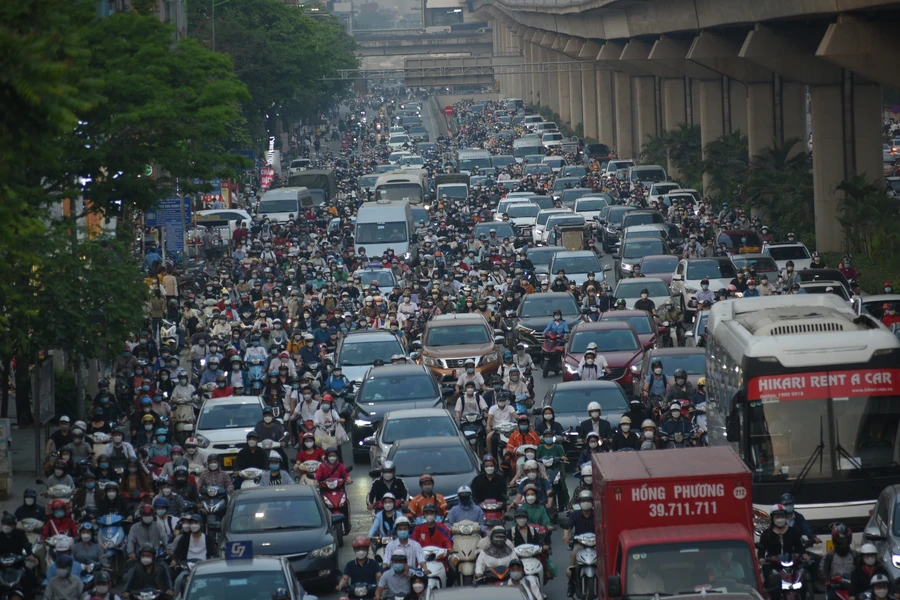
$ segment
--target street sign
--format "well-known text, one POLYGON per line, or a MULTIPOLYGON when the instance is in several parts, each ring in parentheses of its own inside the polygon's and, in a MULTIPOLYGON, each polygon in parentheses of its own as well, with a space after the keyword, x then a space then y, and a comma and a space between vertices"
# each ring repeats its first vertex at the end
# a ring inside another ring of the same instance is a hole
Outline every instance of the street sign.
POLYGON ((225 544, 225 560, 245 560, 253 558, 253 548, 252 541, 232 541, 225 544))
POLYGON ((444 113, 447 117, 452 116, 454 111, 452 106, 447 105, 444 109, 444 113))
POLYGON ((182 252, 184 248, 184 237, 185 223, 190 222, 191 205, 188 198, 175 197, 159 201, 156 208, 145 212, 145 225, 151 227, 165 227, 166 250, 173 252, 182 252))
POLYGON ((266 166, 261 168, 260 169, 260 185, 262 189, 268 189, 270 186, 274 178, 274 168, 270 166, 266 166))

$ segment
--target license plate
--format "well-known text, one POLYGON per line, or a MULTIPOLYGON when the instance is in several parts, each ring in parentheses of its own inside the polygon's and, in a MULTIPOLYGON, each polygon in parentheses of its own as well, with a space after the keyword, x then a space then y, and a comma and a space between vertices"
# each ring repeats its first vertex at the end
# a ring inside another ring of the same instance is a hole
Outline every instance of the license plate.
POLYGON ((234 463, 235 456, 226 456, 224 457, 223 458, 223 466, 226 468, 231 468, 233 465, 233 461, 234 463))
POLYGON ((834 549, 834 544, 832 540, 829 539, 825 541, 826 552, 832 552, 834 549))

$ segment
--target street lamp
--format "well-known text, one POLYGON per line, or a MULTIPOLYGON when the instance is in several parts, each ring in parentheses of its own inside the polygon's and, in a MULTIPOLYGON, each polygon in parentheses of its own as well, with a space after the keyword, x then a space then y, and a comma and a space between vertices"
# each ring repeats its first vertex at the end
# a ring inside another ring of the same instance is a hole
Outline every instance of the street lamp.
POLYGON ((211 0, 211 13, 212 45, 212 49, 214 53, 216 50, 216 41, 215 18, 215 7, 223 5, 229 2, 231 0, 219 0, 218 2, 215 0, 211 0))

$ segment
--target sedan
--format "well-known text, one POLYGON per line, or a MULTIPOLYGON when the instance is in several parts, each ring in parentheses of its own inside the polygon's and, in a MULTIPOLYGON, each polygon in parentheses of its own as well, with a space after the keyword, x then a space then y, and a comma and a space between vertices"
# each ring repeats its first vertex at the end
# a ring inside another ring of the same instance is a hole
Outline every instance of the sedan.
POLYGON ((560 270, 564 271, 569 282, 574 282, 579 286, 588 281, 588 273, 595 273, 595 286, 601 284, 605 279, 605 272, 612 270, 610 265, 602 265, 595 253, 589 250, 580 250, 578 251, 563 251, 555 254, 550 266, 549 273, 551 281, 560 270))
POLYGON ((670 251, 665 241, 661 239, 640 238, 632 240, 628 240, 624 242, 619 252, 612 256, 618 262, 619 266, 618 276, 621 278, 626 278, 630 276, 633 270, 634 265, 642 260, 645 256, 664 254, 669 254, 670 251))
POLYGON ((650 365, 656 360, 661 360, 663 365, 663 373, 671 378, 677 369, 684 369, 690 382, 695 386, 698 380, 706 374, 706 354, 704 348, 690 347, 682 347, 680 348, 658 348, 649 350, 645 355, 642 361, 630 367, 635 376, 633 384, 633 392, 637 397, 641 392, 641 383, 646 379, 650 372, 650 365))
POLYGON ((541 415, 544 407, 553 407, 556 422, 560 424, 566 432, 562 442, 567 454, 570 458, 578 456, 582 450, 584 440, 577 434, 578 427, 582 421, 588 418, 587 407, 591 402, 598 402, 601 407, 602 418, 606 419, 615 430, 622 415, 629 410, 628 399, 620 386, 613 381, 575 381, 551 385, 540 405, 533 408, 534 415, 541 415))
POLYGON ((756 253, 757 254, 744 254, 732 255, 731 259, 737 270, 742 270, 745 268, 754 268, 758 278, 765 274, 770 281, 774 282, 779 275, 779 270, 773 258, 769 255, 756 253))
POLYGON ((483 233, 487 238, 491 230, 495 230, 497 239, 510 238, 512 241, 516 236, 515 231, 510 223, 482 222, 477 224, 473 233, 475 240, 483 233))
POLYGON ((549 266, 552 261, 553 256, 558 252, 562 251, 566 251, 566 248, 559 246, 540 246, 527 249, 526 258, 535 266, 535 273, 539 278, 546 279, 549 275, 549 266))
POLYGON ((709 280, 710 290, 715 291, 727 287, 735 276, 734 266, 729 259, 718 257, 710 258, 681 259, 678 264, 671 280, 670 289, 673 296, 680 296, 682 312, 693 313, 695 309, 689 306, 695 295, 699 290, 703 279, 709 280))
POLYGON ((621 279, 616 286, 614 296, 617 299, 626 299, 626 306, 634 306, 634 304, 640 297, 642 290, 646 289, 649 295, 649 299, 653 301, 657 308, 661 307, 670 297, 668 288, 662 280, 657 278, 641 277, 641 278, 621 279))
POLYGON ((631 325, 641 342, 643 348, 647 349, 654 348, 658 341, 658 328, 653 317, 649 312, 640 310, 618 310, 616 311, 608 311, 600 314, 600 322, 624 322, 631 325))
MULTIPOLYGON (((480 464, 469 444, 462 437, 420 437, 403 439, 396 441, 388 454, 386 459, 395 462, 397 477, 401 478, 412 495, 419 494, 419 478, 426 473, 434 478, 434 493, 443 495, 449 507, 458 503, 457 491, 460 486, 467 485, 480 473, 480 464)), ((370 475, 376 478, 380 474, 373 470, 370 475)))
POLYGON ((382 330, 371 330, 350 332, 341 338, 334 353, 334 361, 335 367, 341 367, 343 374, 352 382, 362 382, 369 370, 373 367, 376 360, 380 359, 385 364, 390 364, 393 355, 406 355, 399 338, 390 331, 382 330))
POLYGON ((270 600, 272 591, 279 588, 287 590, 291 600, 317 600, 315 596, 308 594, 292 571, 288 559, 284 557, 262 555, 239 559, 227 559, 221 558, 202 561, 191 570, 186 591, 181 597, 187 599, 220 598, 233 596, 247 600, 270 600))
POLYGON ((610 380, 619 383, 626 392, 631 391, 632 381, 631 365, 640 360, 643 355, 644 349, 635 331, 628 322, 599 321, 582 323, 573 328, 565 352, 565 368, 563 372, 563 381, 572 381, 589 343, 593 342, 597 344, 597 352, 605 358, 611 370, 610 380))
POLYGON ((234 459, 246 442, 246 436, 262 419, 263 403, 259 396, 233 396, 208 400, 203 403, 197 420, 195 436, 199 447, 198 451, 203 456, 214 453, 220 455, 223 470, 232 468, 234 459))
POLYGON ((517 342, 524 342, 528 347, 529 354, 539 354, 544 340, 544 331, 553 318, 554 311, 558 310, 562 312, 563 317, 571 328, 582 319, 582 313, 574 297, 566 292, 550 292, 546 293, 529 294, 524 297, 517 310, 516 334, 517 342))
MULTIPOLYGON (((225 542, 237 541, 251 542, 255 553, 285 557, 297 578, 306 585, 334 586, 341 572, 338 562, 338 546, 341 542, 341 531, 344 515, 333 515, 327 510, 317 488, 304 485, 286 485, 251 488, 238 490, 229 501, 223 524, 225 542)), ((271 594, 271 588, 267 588, 267 594, 271 594)))
POLYGON ((365 445, 369 447, 370 463, 373 469, 379 469, 395 441, 413 437, 449 437, 462 435, 455 420, 447 409, 439 408, 429 409, 411 409, 394 411, 385 414, 374 435, 364 439, 365 445))
POLYGON ((641 267, 640 272, 647 278, 658 278, 663 280, 666 285, 671 285, 672 275, 678 265, 679 259, 676 255, 651 255, 645 257, 638 263, 641 267))

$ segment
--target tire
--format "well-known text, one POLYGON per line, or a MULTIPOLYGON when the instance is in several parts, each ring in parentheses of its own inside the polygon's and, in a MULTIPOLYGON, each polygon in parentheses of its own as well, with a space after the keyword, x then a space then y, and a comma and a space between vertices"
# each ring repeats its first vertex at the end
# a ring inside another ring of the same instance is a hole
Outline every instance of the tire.
POLYGON ((460 578, 462 586, 470 586, 474 584, 474 577, 470 575, 461 575, 460 578))
POLYGON ((550 365, 550 358, 544 358, 542 362, 542 378, 547 379, 549 375, 550 365))
POLYGON ((588 578, 586 581, 587 583, 586 588, 584 591, 584 596, 583 600, 594 600, 597 596, 596 579, 592 578, 588 578), (590 583, 593 582, 593 585, 590 583))
POLYGON ((337 543, 338 547, 341 548, 344 546, 343 526, 336 531, 337 543))

